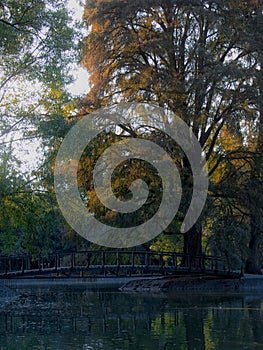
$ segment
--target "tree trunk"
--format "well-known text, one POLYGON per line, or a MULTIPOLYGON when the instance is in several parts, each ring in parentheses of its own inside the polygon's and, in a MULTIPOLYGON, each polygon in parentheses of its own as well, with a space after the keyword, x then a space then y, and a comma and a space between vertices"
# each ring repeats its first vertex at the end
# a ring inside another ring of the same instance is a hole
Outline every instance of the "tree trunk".
POLYGON ((199 310, 191 310, 187 315, 184 311, 184 320, 186 331, 187 350, 201 350, 205 349, 206 346, 204 330, 204 320, 207 316, 207 310, 201 310, 197 309, 199 310))
POLYGON ((262 72, 263 66, 262 37, 262 26, 263 22, 262 9, 262 0, 257 3, 259 4, 257 14, 255 39, 259 54, 259 63, 260 69, 258 73, 259 99, 259 110, 258 131, 256 148, 256 152, 252 166, 251 175, 251 183, 253 187, 252 195, 250 197, 250 214, 251 236, 249 244, 249 255, 246 262, 245 271, 246 273, 259 274, 263 274, 259 266, 260 244, 263 238, 263 223, 262 214, 263 210, 262 205, 262 198, 259 198, 263 195, 262 190, 262 181, 263 173, 262 164, 263 142, 263 76, 262 72))
POLYGON ((202 234, 201 230, 198 230, 197 225, 196 223, 195 225, 190 228, 184 235, 184 243, 183 252, 184 256, 182 264, 183 266, 187 266, 189 260, 192 267, 202 267, 200 266, 201 262, 201 259, 196 258, 197 256, 201 257, 202 253, 202 247, 201 242, 202 234))
POLYGON ((259 264, 260 252, 260 246, 262 239, 262 231, 263 227, 262 216, 262 198, 260 198, 263 194, 260 189, 262 181, 260 179, 259 163, 259 159, 255 156, 254 162, 252 166, 250 178, 249 189, 249 200, 250 222, 250 232, 249 251, 248 256, 245 267, 245 272, 252 274, 262 274, 259 264))
POLYGON ((262 344, 263 340, 262 327, 261 303, 261 299, 260 297, 258 298, 254 298, 249 301, 246 306, 248 310, 249 319, 252 331, 253 339, 256 345, 257 344, 262 344))
POLYGON ((257 236, 258 235, 252 235, 249 243, 249 247, 250 253, 249 251, 249 256, 246 261, 245 270, 246 273, 253 274, 262 274, 262 272, 259 266, 259 258, 258 260, 259 254, 259 240, 257 236))

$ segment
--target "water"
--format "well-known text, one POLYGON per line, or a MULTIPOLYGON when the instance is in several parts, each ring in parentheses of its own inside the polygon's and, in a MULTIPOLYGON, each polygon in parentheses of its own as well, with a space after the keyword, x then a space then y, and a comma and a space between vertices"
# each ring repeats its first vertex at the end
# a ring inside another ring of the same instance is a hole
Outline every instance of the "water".
POLYGON ((27 350, 61 349, 85 350, 102 349, 111 350, 144 349, 216 350, 263 349, 263 295, 195 295, 187 294, 179 296, 160 294, 156 295, 146 294, 127 294, 119 292, 115 289, 101 289, 93 290, 78 286, 50 287, 41 286, 24 288, 18 291, 23 294, 20 299, 0 310, 0 350, 10 349, 27 350))

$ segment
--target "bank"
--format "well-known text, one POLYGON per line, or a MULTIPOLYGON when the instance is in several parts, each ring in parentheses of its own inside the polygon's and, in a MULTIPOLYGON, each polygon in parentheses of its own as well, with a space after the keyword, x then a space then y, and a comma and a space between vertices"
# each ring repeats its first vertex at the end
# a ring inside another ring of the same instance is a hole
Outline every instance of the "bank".
POLYGON ((155 279, 142 279, 138 280, 136 279, 128 282, 119 289, 124 292, 149 292, 153 293, 164 292, 223 292, 231 291, 236 292, 247 292, 252 291, 259 292, 263 291, 263 276, 259 275, 251 275, 245 274, 243 277, 231 278, 201 275, 187 276, 172 276, 155 279))

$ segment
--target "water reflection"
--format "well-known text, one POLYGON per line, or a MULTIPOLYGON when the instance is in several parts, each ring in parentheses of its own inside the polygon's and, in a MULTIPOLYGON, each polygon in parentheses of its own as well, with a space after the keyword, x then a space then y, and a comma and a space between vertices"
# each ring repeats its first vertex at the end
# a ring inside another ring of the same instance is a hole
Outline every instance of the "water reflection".
POLYGON ((0 312, 0 349, 39 349, 79 349, 83 350, 102 349, 154 349, 207 350, 222 349, 226 350, 255 349, 263 349, 263 295, 253 295, 203 296, 185 295, 181 296, 125 294, 112 290, 101 290, 93 291, 78 287, 23 288, 21 298, 0 312))

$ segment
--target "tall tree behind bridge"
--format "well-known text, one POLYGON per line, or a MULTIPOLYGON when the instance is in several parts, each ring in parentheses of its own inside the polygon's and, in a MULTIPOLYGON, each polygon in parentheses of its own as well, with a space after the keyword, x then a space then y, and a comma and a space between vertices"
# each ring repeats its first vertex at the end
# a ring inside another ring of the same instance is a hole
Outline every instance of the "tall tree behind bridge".
MULTIPOLYGON (((256 118, 253 109, 254 99, 257 89, 252 82, 257 70, 258 58, 252 46, 248 49, 247 37, 244 39, 243 33, 251 16, 255 11, 255 5, 248 2, 228 1, 203 1, 199 0, 179 1, 167 0, 131 1, 118 1, 86 0, 85 17, 90 33, 85 41, 83 63, 87 68, 91 76, 91 90, 83 103, 83 113, 90 112, 99 107, 124 101, 149 102, 171 110, 184 120, 192 129, 202 146, 212 174, 225 156, 216 144, 224 125, 242 139, 241 121, 247 118, 256 118)), ((202 235, 201 222, 190 229, 184 236, 184 252, 196 255, 201 254, 201 239, 202 235)), ((191 170, 185 156, 182 162, 185 188, 191 179, 191 170)), ((185 202, 189 202, 191 191, 184 191, 190 194, 185 202)))
POLYGON ((250 235, 248 260, 246 262, 246 272, 251 273, 261 273, 260 264, 260 248, 263 243, 263 70, 263 45, 262 41, 263 29, 263 2, 259 0, 254 2, 255 4, 255 10, 250 18, 250 21, 248 29, 250 29, 246 34, 251 36, 249 48, 251 51, 255 52, 257 63, 255 78, 255 84, 258 92, 255 97, 255 108, 257 113, 256 132, 254 142, 254 154, 253 161, 251 165, 251 170, 249 182, 250 189, 249 194, 250 235))

